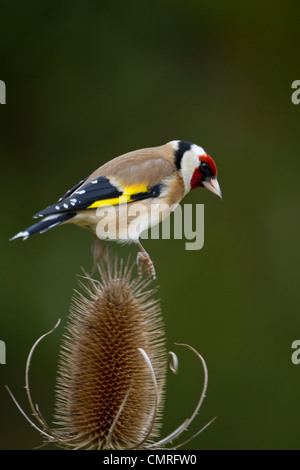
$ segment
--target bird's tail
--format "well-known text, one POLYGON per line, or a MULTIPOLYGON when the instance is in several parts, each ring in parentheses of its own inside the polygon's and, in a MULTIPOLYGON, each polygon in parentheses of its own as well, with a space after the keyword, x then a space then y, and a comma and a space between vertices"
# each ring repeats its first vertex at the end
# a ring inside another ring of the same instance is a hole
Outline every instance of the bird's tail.
POLYGON ((18 233, 10 239, 11 241, 22 237, 24 241, 31 236, 37 233, 42 233, 59 225, 65 222, 70 219, 77 214, 73 212, 64 212, 66 213, 54 214, 50 215, 46 217, 42 220, 22 231, 18 233))

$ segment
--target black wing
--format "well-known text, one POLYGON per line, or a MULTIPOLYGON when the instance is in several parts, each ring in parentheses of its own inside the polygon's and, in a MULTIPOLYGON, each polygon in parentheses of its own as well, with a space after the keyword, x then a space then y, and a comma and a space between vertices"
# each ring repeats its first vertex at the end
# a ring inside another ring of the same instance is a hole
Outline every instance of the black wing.
POLYGON ((34 217, 43 217, 51 214, 84 209, 88 207, 98 200, 113 198, 118 197, 123 194, 106 178, 101 176, 90 182, 82 186, 82 182, 76 185, 63 196, 57 203, 50 206, 36 214, 34 217))
MULTIPOLYGON (((63 212, 75 211, 90 208, 94 203, 108 199, 110 200, 109 204, 118 204, 120 199, 117 199, 125 193, 117 188, 117 187, 112 184, 108 178, 101 176, 94 180, 83 185, 79 184, 67 192, 57 203, 50 206, 35 215, 34 217, 42 217, 63 212)), ((127 202, 131 202, 157 196, 160 194, 161 185, 157 184, 146 191, 128 195, 127 202)))

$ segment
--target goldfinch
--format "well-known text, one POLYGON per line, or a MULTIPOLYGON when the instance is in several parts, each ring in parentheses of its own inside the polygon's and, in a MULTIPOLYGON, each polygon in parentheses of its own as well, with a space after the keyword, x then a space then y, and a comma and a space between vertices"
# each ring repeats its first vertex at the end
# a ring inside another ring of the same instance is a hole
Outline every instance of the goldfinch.
POLYGON ((58 202, 37 213, 34 218, 43 218, 35 224, 15 235, 11 240, 20 238, 24 240, 37 233, 42 233, 61 224, 72 223, 91 230, 95 236, 101 239, 114 240, 120 242, 134 242, 139 246, 138 261, 145 261, 148 268, 155 279, 155 270, 152 261, 140 242, 141 233, 162 220, 173 211, 185 195, 192 189, 199 187, 204 187, 221 198, 222 196, 217 177, 217 169, 213 160, 202 147, 187 141, 175 140, 161 146, 133 151, 115 158, 101 166, 88 177, 80 182, 65 193, 58 202), (106 227, 113 227, 104 233, 99 228, 98 223, 106 217, 106 227), (129 231, 129 225, 138 217, 139 221, 134 230, 129 231), (109 213, 108 208, 114 208, 113 212, 109 213))

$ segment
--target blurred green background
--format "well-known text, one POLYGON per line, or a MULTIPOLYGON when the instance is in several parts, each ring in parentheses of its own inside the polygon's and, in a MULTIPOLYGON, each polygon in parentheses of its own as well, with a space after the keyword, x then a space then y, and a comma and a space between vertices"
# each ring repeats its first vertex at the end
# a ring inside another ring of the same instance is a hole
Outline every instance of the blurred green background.
MULTIPOLYGON (((1 298, 0 339, 6 342, 7 365, 0 365, 0 449, 31 449, 42 444, 42 438, 22 417, 4 388, 7 383, 22 406, 28 412, 24 383, 25 362, 30 348, 38 337, 53 327, 59 317, 63 321, 61 327, 41 344, 32 361, 31 384, 33 398, 50 422, 53 414, 56 362, 72 295, 82 267, 89 271, 92 265, 90 233, 73 226, 62 227, 24 242, 8 242, 10 237, 31 223, 31 216, 60 197, 65 191, 110 158, 134 149, 159 145, 174 139, 190 140, 204 147, 217 162, 223 201, 204 190, 195 190, 185 198, 184 203, 205 203, 205 244, 201 251, 185 251, 185 240, 147 240, 144 244, 155 262, 169 348, 179 354, 179 376, 169 375, 163 434, 170 432, 192 413, 202 382, 201 366, 190 352, 175 346, 174 342, 189 343, 205 357, 209 373, 208 392, 199 416, 191 428, 194 432, 216 415, 218 419, 203 433, 185 447, 191 449, 298 449, 300 445, 300 367, 291 362, 291 343, 300 337, 299 294, 299 139, 300 107, 291 102, 291 83, 299 78, 299 3, 288 1, 260 2, 182 1, 78 2, 41 1, 1 2, 0 79, 6 82, 8 103, 0 107, 1 201, 1 298)), ((112 243, 111 250, 125 256, 136 253, 135 247, 120 247, 112 243)))

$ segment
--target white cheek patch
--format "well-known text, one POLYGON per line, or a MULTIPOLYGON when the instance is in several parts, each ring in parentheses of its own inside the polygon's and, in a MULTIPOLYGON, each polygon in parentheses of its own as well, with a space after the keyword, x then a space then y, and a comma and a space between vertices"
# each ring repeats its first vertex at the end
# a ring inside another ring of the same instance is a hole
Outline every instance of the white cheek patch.
MULTIPOLYGON (((197 152, 196 153, 194 149, 189 150, 191 151, 186 151, 181 161, 181 174, 184 182, 186 193, 190 191, 191 187, 191 180, 194 173, 195 169, 199 167, 199 151, 197 152)), ((197 150, 200 149, 205 153, 204 150, 199 147, 195 145, 193 145, 193 147, 197 147, 197 150)))

